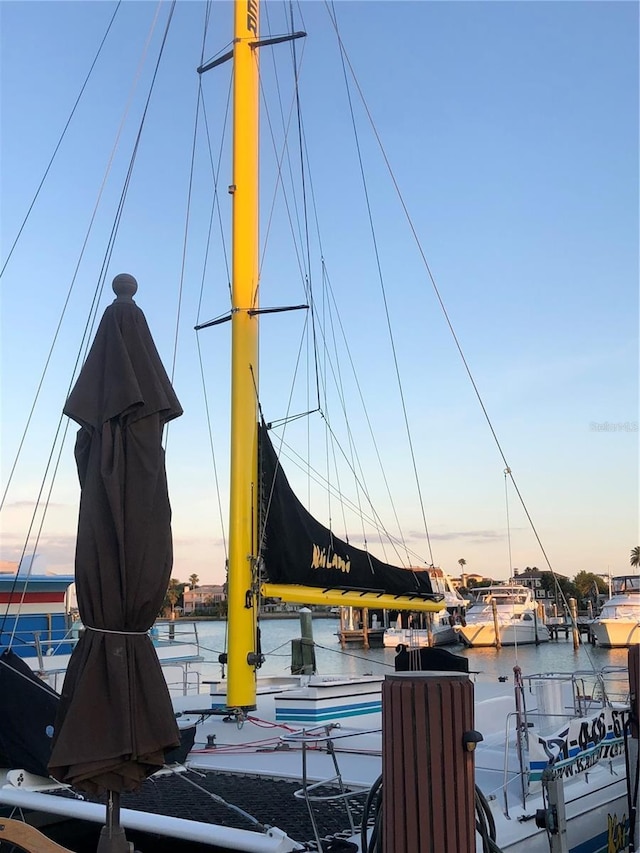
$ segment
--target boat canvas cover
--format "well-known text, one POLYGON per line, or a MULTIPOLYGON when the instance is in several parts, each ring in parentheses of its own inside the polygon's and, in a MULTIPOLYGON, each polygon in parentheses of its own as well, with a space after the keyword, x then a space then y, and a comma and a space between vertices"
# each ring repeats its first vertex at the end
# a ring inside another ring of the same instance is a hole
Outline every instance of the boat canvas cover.
POLYGON ((75 561, 76 590, 80 615, 85 629, 72 655, 64 682, 49 768, 54 778, 90 792, 135 790, 146 777, 164 765, 164 751, 179 746, 180 739, 166 681, 148 632, 159 613, 170 579, 173 562, 170 508, 162 436, 165 424, 183 413, 162 363, 143 313, 131 297, 138 283, 125 273, 113 280, 117 299, 106 308, 85 363, 64 407, 64 413, 80 425, 75 450, 81 493, 75 561))
POLYGON ((320 524, 302 505, 291 488, 269 437, 266 426, 260 426, 260 462, 262 477, 263 556, 265 575, 271 583, 303 585, 326 589, 344 589, 373 591, 396 595, 430 596, 433 592, 428 572, 416 572, 387 564, 363 550, 356 548, 334 536, 332 531, 320 524))
POLYGON ((40 776, 49 777, 47 766, 51 750, 51 740, 59 699, 59 695, 34 674, 26 663, 12 651, 6 650, 0 657, 0 711, 2 718, 0 729, 0 766, 22 769, 40 776))

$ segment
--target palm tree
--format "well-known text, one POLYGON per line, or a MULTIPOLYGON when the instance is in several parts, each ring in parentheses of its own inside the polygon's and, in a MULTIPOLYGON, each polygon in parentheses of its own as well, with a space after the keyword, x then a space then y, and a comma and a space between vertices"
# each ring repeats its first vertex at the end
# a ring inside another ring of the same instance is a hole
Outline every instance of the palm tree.
POLYGON ((460 558, 458 561, 458 565, 459 564, 461 568, 461 572, 464 571, 464 567, 466 566, 466 562, 467 562, 464 558, 460 558))
POLYGON ((175 611, 175 607, 183 594, 184 584, 181 584, 179 580, 171 577, 165 597, 163 607, 165 610, 169 610, 172 617, 175 611))
POLYGON ((640 546, 636 546, 631 549, 630 556, 630 565, 634 567, 640 566, 640 546))
POLYGON ((189 581, 191 589, 196 589, 199 582, 199 578, 197 574, 193 573, 193 574, 189 576, 189 581))

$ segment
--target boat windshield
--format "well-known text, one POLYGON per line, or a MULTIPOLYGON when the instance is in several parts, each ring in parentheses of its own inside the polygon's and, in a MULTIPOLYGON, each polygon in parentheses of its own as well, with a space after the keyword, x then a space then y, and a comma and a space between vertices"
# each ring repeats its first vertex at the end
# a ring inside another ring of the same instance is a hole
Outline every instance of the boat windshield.
POLYGON ((498 605, 524 604, 526 601, 526 596, 521 594, 509 594, 507 595, 499 595, 487 596, 487 600, 492 600, 498 605))
POLYGON ((621 594, 640 593, 640 576, 624 576, 620 577, 612 578, 612 594, 621 594))

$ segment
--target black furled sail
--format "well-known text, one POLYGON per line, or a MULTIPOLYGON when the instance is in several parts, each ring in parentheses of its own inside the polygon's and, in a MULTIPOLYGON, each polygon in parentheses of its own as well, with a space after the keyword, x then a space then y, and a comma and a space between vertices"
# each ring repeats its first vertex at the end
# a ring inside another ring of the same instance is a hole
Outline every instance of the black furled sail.
POLYGON ((428 572, 414 571, 386 564, 362 549, 356 548, 337 538, 332 532, 317 521, 302 505, 291 488, 272 444, 265 425, 259 425, 259 453, 261 476, 262 544, 263 569, 269 582, 276 584, 294 584, 326 589, 345 589, 424 597, 431 597, 433 592, 428 572))

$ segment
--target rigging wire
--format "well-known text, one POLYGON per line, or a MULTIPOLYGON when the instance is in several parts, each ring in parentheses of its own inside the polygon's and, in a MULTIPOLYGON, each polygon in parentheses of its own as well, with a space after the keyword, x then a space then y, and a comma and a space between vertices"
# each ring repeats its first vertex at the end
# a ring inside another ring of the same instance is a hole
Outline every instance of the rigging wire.
MULTIPOLYGON (((302 116, 298 86, 299 66, 295 41, 291 41, 291 61, 293 69, 294 93, 286 120, 275 58, 273 62, 274 75, 280 108, 280 120, 284 137, 279 151, 275 139, 275 133, 267 98, 263 98, 266 116, 276 160, 276 190, 280 186, 282 190, 300 271, 310 308, 311 322, 306 318, 299 347, 286 410, 287 414, 283 421, 285 425, 298 416, 292 416, 293 394, 304 350, 304 340, 309 338, 308 329, 313 343, 311 350, 313 359, 317 404, 315 411, 321 410, 320 397, 320 376, 314 301, 312 283, 310 253, 310 236, 307 193, 307 177, 303 144, 302 116), (299 164, 299 178, 302 196, 302 217, 297 202, 297 194, 293 192, 291 205, 284 180, 283 162, 287 164, 290 185, 295 185, 288 141, 293 117, 295 117, 297 132, 297 156, 299 164), (298 241, 303 245, 305 249, 298 249, 298 241)), ((263 250, 263 257, 266 250, 275 202, 274 192, 263 250)), ((292 7, 289 3, 290 31, 294 32, 292 7)), ((262 552, 264 543, 262 532, 258 557, 262 552)), ((271 494, 263 511, 268 514, 271 494)), ((311 412, 311 403, 307 396, 307 413, 311 412)), ((329 501, 329 526, 331 530, 331 505, 329 501)), ((261 74, 260 79, 261 92, 263 90, 263 79, 261 74)), ((307 473, 308 489, 311 484, 307 473)), ((312 360, 307 356, 307 366, 312 360)), ((311 386, 307 380, 307 389, 311 386)))
MULTIPOLYGON (((202 80, 199 74, 192 140, 190 165, 187 192, 187 199, 183 235, 177 306, 175 322, 173 351, 170 378, 172 383, 174 382, 178 349, 182 303, 183 303, 184 282, 192 198, 194 185, 194 168, 200 113, 199 107, 202 93, 202 80)), ((210 3, 206 3, 205 8, 205 23, 203 29, 201 52, 199 65, 202 66, 204 62, 204 54, 210 15, 210 3)))
MULTIPOLYGON (((15 472, 35 411, 62 326, 77 277, 78 271, 88 240, 89 233, 96 214, 113 159, 114 147, 94 208, 77 263, 60 315, 36 391, 31 408, 28 415, 0 503, 0 512, 4 506, 15 472)), ((88 73, 64 130, 58 142, 25 219, 16 237, 2 271, 3 273, 13 252, 31 211, 66 133, 67 128, 82 96, 112 25, 120 2, 119 2, 88 73)), ((119 140, 124 118, 121 122, 116 142, 119 140)), ((72 380, 69 385, 69 390, 72 385, 72 380)), ((77 368, 77 361, 74 372, 77 368)))
MULTIPOLYGON (((328 354, 325 340, 324 355, 324 373, 320 370, 318 337, 319 333, 316 304, 313 289, 309 220, 309 209, 314 196, 310 169, 304 167, 308 161, 298 81, 300 68, 297 58, 296 41, 291 41, 294 90, 288 121, 284 120, 279 81, 277 87, 278 91, 284 139, 282 153, 278 156, 267 101, 264 97, 265 107, 277 162, 278 184, 285 188, 282 171, 282 163, 286 156, 290 185, 296 187, 287 142, 294 109, 297 124, 298 158, 300 169, 300 181, 303 200, 302 206, 303 223, 301 223, 297 195, 293 191, 291 206, 285 192, 285 205, 287 210, 300 270, 311 316, 309 346, 311 357, 307 356, 307 365, 313 364, 316 394, 316 411, 321 411, 324 418, 328 417, 328 400, 322 377, 327 375, 326 365, 328 354), (298 248, 298 242, 304 245, 304 251, 298 248), (321 404, 321 385, 323 392, 321 404), (295 217, 291 212, 292 207, 295 217)), ((333 530, 331 502, 328 495, 328 529, 333 530)), ((289 7, 290 32, 294 32, 293 5, 290 1, 289 7)), ((328 437, 325 432, 325 463, 328 472, 328 437)), ((349 541, 344 510, 342 505, 343 526, 345 538, 349 541)), ((340 476, 334 462, 335 479, 339 484, 340 476)), ((278 82, 277 66, 274 59, 273 65, 275 78, 278 82)), ((307 400, 307 413, 311 413, 312 408, 308 395, 307 400)), ((323 261, 322 282, 326 281, 323 261)), ((273 209, 272 205, 268 228, 270 228, 273 209)), ((307 377, 307 394, 311 385, 307 377)), ((286 422, 294 419, 289 413, 286 422)), ((317 214, 314 219, 318 230, 317 214)), ((308 432, 307 441, 309 446, 310 437, 308 432)), ((327 482, 332 478, 327 474, 327 482)), ((266 240, 263 253, 266 249, 266 240)))
MULTIPOLYGON (((508 555, 509 569, 509 581, 513 582, 513 568, 512 563, 511 540, 508 495, 508 485, 507 476, 511 470, 507 467, 504 471, 505 501, 507 532, 508 555)), ((517 628, 513 622, 514 626, 514 657, 516 666, 518 666, 518 648, 519 648, 517 628)), ((501 641, 500 632, 500 627, 499 623, 495 628, 496 638, 496 646, 497 648, 501 641)), ((513 595, 512 620, 516 615, 516 597, 513 595)), ((537 618, 534 621, 534 630, 537 634, 537 618)), ((495 620, 499 617, 493 616, 495 620)))
POLYGON ((350 87, 346 70, 344 47, 338 31, 337 15, 334 2, 331 0, 329 14, 333 24, 339 45, 345 83, 345 90, 347 95, 363 189, 374 251, 378 276, 387 324, 387 328, 393 359, 410 454, 411 458, 430 560, 430 566, 434 565, 433 552, 422 491, 418 474, 413 438, 409 422, 403 383, 401 379, 394 333, 392 328, 384 276, 381 263, 376 229, 374 224, 369 191, 364 169, 361 147, 356 125, 350 87))
POLYGON ((509 571, 509 579, 511 580, 513 576, 512 554, 511 543, 510 520, 509 515, 508 488, 507 475, 510 474, 510 469, 506 468, 504 472, 505 500, 507 531, 508 559, 509 571))
POLYGON ((122 0, 118 0, 112 15, 93 60, 56 145, 20 226, 11 246, 0 272, 0 279, 4 273, 25 227, 60 148, 94 70, 121 5, 122 0))
MULTIPOLYGON (((555 573, 524 499, 519 489, 480 392, 446 307, 405 200, 396 178, 381 138, 365 97, 338 31, 334 15, 329 9, 329 16, 333 24, 340 45, 340 49, 356 87, 373 133, 404 214, 436 298, 461 360, 501 458, 506 468, 521 505, 536 539, 550 572, 556 578, 555 573)), ((325 5, 329 6, 328 0, 325 0, 325 5)))
POLYGON ((217 794, 208 790, 191 779, 186 774, 179 772, 172 766, 165 765, 165 769, 170 771, 178 778, 182 779, 196 789, 216 803, 245 819, 253 826, 261 832, 267 832, 268 828, 264 825, 256 818, 248 812, 229 802, 217 794))
MULTIPOLYGON (((0 511, 4 505, 35 410, 62 326, 101 200, 130 107, 132 99, 158 18, 161 3, 155 13, 118 131, 99 191, 70 284, 31 408, 0 504, 0 511)), ((85 356, 90 344, 90 335, 96 318, 99 296, 103 290, 107 264, 113 249, 113 243, 137 148, 157 71, 156 67, 139 131, 125 187, 120 202, 118 214, 111 233, 96 286, 90 311, 83 334, 65 398, 69 395, 84 352, 85 356)), ((61 411, 50 453, 45 468, 20 559, 19 566, 24 558, 41 504, 41 500, 49 474, 53 465, 53 473, 48 496, 43 508, 43 514, 34 547, 37 548, 55 481, 55 476, 60 462, 69 425, 68 418, 63 429, 64 415, 61 411), (57 440, 62 435, 57 454, 57 461, 53 464, 57 440)), ((10 609, 10 603, 20 578, 18 571, 14 578, 0 629, 4 628, 10 609)), ((171 7, 157 64, 160 59, 173 13, 173 6, 171 7)), ((18 607, 18 616, 23 607, 27 589, 25 583, 18 607)), ((20 579, 26 580, 32 575, 34 562, 33 558, 27 571, 20 579)), ((14 621, 14 635, 17 624, 17 617, 14 621)))
MULTIPOLYGON (((422 556, 410 550, 406 542, 380 450, 379 443, 375 434, 348 341, 348 336, 342 322, 330 280, 323 260, 324 275, 328 286, 327 293, 335 310, 329 313, 330 318, 337 317, 338 327, 352 373, 353 378, 377 459, 390 505, 400 537, 391 537, 382 521, 378 519, 378 530, 380 534, 380 543, 384 551, 386 546, 381 535, 383 531, 388 540, 395 539, 402 547, 406 555, 413 552, 419 562, 423 562, 422 556)), ((328 364, 332 371, 340 401, 349 443, 349 454, 342 448, 342 444, 336 435, 332 436, 334 452, 337 446, 352 471, 356 472, 356 460, 358 472, 357 493, 363 492, 373 515, 378 516, 366 483, 364 471, 359 456, 347 412, 346 396, 339 364, 334 364, 330 358, 328 364)), ((394 547, 397 558, 403 562, 400 552, 394 547)), ((332 323, 334 346, 337 352, 335 341, 335 329, 332 323)), ((337 472, 339 468, 334 455, 334 466, 337 472)))
MULTIPOLYGON (((310 306, 311 320, 311 336, 314 342, 311 348, 314 366, 317 407, 314 411, 322 411, 320 399, 320 377, 314 300, 312 288, 308 216, 307 183, 305 165, 303 127, 298 85, 299 69, 294 41, 291 54, 293 67, 294 91, 288 116, 285 121, 282 97, 275 58, 273 64, 284 139, 279 152, 275 139, 274 125, 272 121, 267 98, 263 97, 266 116, 276 160, 276 190, 281 185, 301 276, 310 306), (283 162, 287 163, 290 183, 294 188, 295 184, 289 151, 289 131, 295 111, 298 134, 298 156, 300 167, 303 201, 302 207, 304 223, 301 224, 296 192, 292 192, 292 200, 290 204, 284 181, 283 162), (298 243, 305 245, 304 251, 298 248, 298 243)), ((286 424, 297 417, 291 415, 292 397, 300 362, 300 349, 291 385, 287 415, 282 421, 286 424)), ((267 236, 264 243, 263 256, 267 246, 275 203, 275 191, 274 193, 267 228, 267 236)), ((311 411, 310 401, 307 397, 307 414, 311 411)), ((294 29, 290 3, 291 32, 294 29)), ((329 504, 329 517, 331 520, 331 508, 329 504)), ((260 79, 261 91, 263 81, 261 75, 260 79)), ((307 357, 307 365, 311 361, 307 357)), ((307 389, 311 385, 307 381, 307 389)))
MULTIPOLYGON (((310 192, 310 198, 313 199, 313 188, 310 174, 304 170, 305 157, 303 155, 304 135, 299 94, 297 83, 299 75, 298 71, 298 67, 295 61, 295 54, 293 54, 294 58, 295 101, 296 112, 298 117, 297 121, 299 145, 299 158, 302 165, 302 173, 304 204, 304 238, 301 234, 300 225, 298 231, 301 236, 301 241, 305 242, 306 252, 298 252, 298 258, 301 264, 304 257, 306 257, 306 268, 310 269, 310 256, 308 218, 307 211, 309 204, 308 198, 304 188, 308 180, 310 192)), ((328 399, 326 395, 326 390, 322 377, 327 375, 328 351, 326 344, 326 338, 322 337, 325 343, 324 351, 325 355, 325 369, 323 373, 318 370, 319 363, 317 358, 318 344, 318 325, 316 321, 317 316, 316 301, 310 288, 311 277, 309 273, 304 273, 301 265, 301 272, 311 308, 313 347, 313 356, 315 368, 316 386, 318 394, 321 381, 324 392, 324 405, 320 410, 323 417, 327 423, 328 413, 328 399)), ((286 142, 288 135, 287 129, 291 123, 291 117, 287 122, 282 115, 282 124, 285 134, 285 143, 279 155, 274 141, 273 146, 276 152, 277 170, 277 184, 281 185, 284 190, 283 172, 282 165, 286 155, 286 161, 289 165, 289 172, 291 176, 291 170, 290 161, 288 155, 288 146, 286 142)), ((355 448, 351 435, 348 418, 346 416, 346 408, 344 404, 344 390, 341 394, 343 412, 345 412, 345 420, 349 437, 352 454, 353 457, 355 448)), ((325 479, 328 482, 334 480, 339 483, 339 469, 336 464, 335 453, 335 444, 336 438, 334 434, 332 447, 334 455, 334 463, 335 475, 332 479, 328 474, 325 479)), ((342 388, 342 383, 340 377, 340 370, 339 366, 332 366, 336 380, 336 386, 338 389, 342 388)), ((291 209, 285 193, 285 201, 289 216, 291 231, 295 236, 295 231, 293 227, 293 218, 291 213, 291 209)), ((273 125, 268 108, 266 112, 269 127, 271 131, 272 142, 274 139, 273 125)), ((333 528, 331 504, 329 499, 329 508, 328 512, 330 529, 333 528)), ((325 455, 328 454, 329 440, 329 432, 325 432, 326 444, 325 455)), ((345 505, 342 502, 341 507, 343 515, 343 523, 345 530, 347 530, 346 520, 344 516, 345 505)), ((365 549, 368 554, 368 548, 366 534, 366 530, 363 528, 363 538, 365 545, 365 549)), ((289 415, 282 420, 286 423, 294 417, 290 414, 291 410, 291 404, 288 408, 289 415)), ((360 482, 356 481, 356 491, 359 497, 362 486, 360 482)), ((357 513, 362 521, 364 515, 361 505, 357 513)), ((295 193, 293 208, 296 212, 298 208, 295 202, 295 193)), ((323 263, 323 280, 325 277, 326 270, 323 263)), ((355 471, 355 464, 352 460, 351 467, 355 471)), ((347 531, 344 536, 349 541, 349 535, 347 531)), ((369 497, 368 501, 373 510, 372 502, 369 497)), ((282 98, 280 98, 281 110, 282 113, 282 98)), ((335 331, 333 337, 335 348, 335 331)), ((299 217, 296 215, 296 221, 299 222, 299 217)), ((311 408, 308 401, 307 409, 311 408)), ((326 459, 326 464, 328 469, 328 459, 326 459)), ((346 341, 346 335, 342 334, 346 341)), ((295 385, 295 377, 292 384, 295 385)), ((342 491, 339 486, 338 492, 342 491)), ((316 217, 316 228, 317 226, 317 215, 316 217)), ((295 238, 294 245, 297 245, 295 238)), ((308 358, 307 363, 311 363, 308 358)), ((307 156, 305 147, 305 156, 307 156)), ((268 221, 271 222, 271 216, 268 221)), ((292 182, 294 178, 290 178, 292 182)), ((379 452, 378 457, 380 461, 379 452)))
POLYGON ((63 430, 62 425, 63 415, 59 419, 56 433, 47 463, 28 528, 18 564, 18 569, 12 583, 0 624, 0 635, 3 631, 10 613, 13 597, 20 579, 24 581, 22 591, 13 623, 8 649, 13 646, 19 623, 18 618, 22 611, 27 593, 27 582, 33 572, 37 546, 42 533, 50 500, 55 483, 56 474, 60 463, 66 436, 70 423, 67 419, 63 430), (36 521, 37 515, 42 506, 42 511, 38 528, 34 543, 34 552, 26 573, 20 573, 20 567, 22 566, 36 521), (57 457, 50 480, 48 493, 45 502, 41 500, 52 463, 57 439, 61 429, 63 437, 59 445, 57 457))
MULTIPOLYGON (((218 210, 218 223, 223 234, 222 218, 220 212, 218 185, 222 155, 222 144, 218 156, 218 164, 214 164, 202 83, 202 75, 198 75, 198 83, 194 117, 191 154, 179 284, 178 289, 178 308, 176 316, 171 373, 171 382, 175 379, 182 308, 193 195, 197 143, 201 118, 204 125, 204 131, 208 144, 207 149, 212 172, 214 189, 212 197, 205 252, 202 267, 197 314, 197 326, 200 319, 211 240, 213 222, 216 210, 218 210)), ((206 419, 208 439, 212 462, 219 521, 221 527, 225 566, 228 561, 228 544, 226 534, 219 474, 213 434, 212 421, 200 339, 196 330, 195 339, 206 419)), ((203 32, 199 68, 204 65, 205 50, 212 10, 212 2, 205 3, 203 32)), ((229 86, 222 138, 226 129, 229 112, 230 91, 229 86)), ((225 250, 224 257, 227 269, 227 280, 230 281, 228 257, 225 250)), ((227 623, 225 622, 224 650, 227 648, 227 623)), ((168 428, 166 442, 168 446, 168 428)))
MULTIPOLYGON (((231 103, 232 80, 230 79, 227 91, 226 106, 221 126, 220 143, 216 159, 213 155, 213 146, 201 75, 199 79, 198 96, 198 109, 202 114, 202 118, 213 188, 206 243, 201 275, 196 317, 198 326, 201 320, 205 284, 210 253, 214 219, 217 212, 217 225, 221 238, 222 253, 227 277, 229 301, 231 306, 231 281, 230 264, 225 236, 225 228, 221 209, 219 188, 224 142, 227 132, 231 103)), ((228 542, 223 508, 222 495, 212 423, 205 369, 199 333, 197 329, 195 336, 209 443, 212 461, 218 513, 222 536, 225 565, 228 565, 228 542)), ((225 622, 224 650, 227 650, 227 636, 228 626, 225 622)), ((191 185, 194 166, 193 159, 190 180, 191 185)), ((197 115, 194 123, 197 128, 197 115)), ((209 2, 208 11, 212 7, 209 2)))
MULTIPOLYGON (((326 328, 327 320, 320 326, 325 356, 322 383, 324 406, 323 412, 326 422, 330 424, 327 379, 330 370, 333 376, 345 427, 349 450, 344 450, 335 433, 331 432, 331 445, 333 456, 333 466, 336 482, 340 482, 339 467, 337 463, 336 450, 337 445, 345 459, 350 458, 349 465, 352 471, 359 470, 359 474, 355 481, 358 509, 357 515, 363 523, 363 513, 360 496, 364 495, 371 510, 375 514, 375 508, 366 484, 366 479, 347 412, 346 395, 340 362, 336 357, 335 364, 329 353, 329 339, 333 352, 338 353, 336 334, 335 317, 337 322, 356 386, 390 505, 405 552, 408 552, 397 510, 379 448, 350 349, 347 335, 342 323, 335 296, 331 286, 325 259, 321 248, 321 256, 323 291, 323 316, 328 316, 330 329, 326 328)), ((367 530, 362 523, 362 532, 364 547, 368 554, 367 530)), ((386 544, 380 534, 379 542, 386 560, 386 544)), ((316 212, 316 226, 320 248, 322 243, 316 212)), ((343 522, 346 531, 347 524, 342 504, 343 522)), ((349 541, 348 532, 344 537, 349 541)), ((418 555, 419 562, 424 561, 418 555)), ((379 534, 383 527, 378 527, 379 534)), ((311 194, 315 204, 315 196, 311 194)))
MULTIPOLYGON (((351 459, 350 467, 352 471, 356 471, 356 460, 358 455, 346 409, 344 387, 339 362, 333 363, 329 356, 327 331, 322 324, 316 326, 315 322, 319 315, 316 309, 316 301, 311 293, 310 302, 313 307, 314 326, 321 332, 324 346, 324 359, 325 369, 318 379, 322 382, 323 396, 323 406, 321 410, 324 419, 329 425, 329 407, 326 382, 324 377, 328 376, 327 366, 332 370, 345 421, 351 459)), ((340 326, 342 336, 349 358, 378 460, 393 512, 403 540, 402 528, 399 519, 377 443, 369 418, 359 382, 349 350, 348 338, 341 324, 340 326)), ((326 286, 329 282, 324 258, 322 254, 322 242, 318 227, 316 214, 315 218, 323 272, 323 292, 331 295, 331 301, 339 318, 335 297, 326 286)), ((375 512, 371 498, 364 484, 365 480, 362 465, 358 462, 360 474, 356 481, 356 492, 360 505, 360 493, 365 494, 372 511, 375 512)), ((339 467, 336 460, 335 451, 335 444, 341 445, 334 432, 332 434, 333 467, 336 474, 332 477, 327 475, 327 481, 334 479, 339 483, 339 467)), ((315 207, 315 200, 311 175, 309 171, 310 197, 315 207)), ((368 552, 368 547, 366 530, 363 525, 362 533, 364 548, 368 552)), ((337 352, 335 329, 332 324, 332 333, 333 349, 337 352)), ((362 521, 364 515, 361 504, 356 514, 362 521)), ((344 508, 342 504, 343 524, 346 531, 347 525, 344 516, 344 508)), ((385 552, 385 544, 381 536, 379 542, 385 552)), ((326 444, 329 445, 329 431, 326 435, 326 444)), ((329 317, 333 322, 334 312, 330 312, 329 317)), ((341 448, 342 453, 346 459, 348 454, 341 448)), ((303 133, 303 125, 300 120, 300 127, 303 133)), ((348 542, 349 536, 346 532, 345 537, 348 542)), ((378 532, 383 529, 379 525, 378 532)), ((404 542, 407 555, 408 550, 404 542)), ((328 514, 331 518, 331 509, 328 514)), ((423 558, 419 557, 421 563, 423 558)))
MULTIPOLYGON (((341 400, 352 457, 351 468, 355 472, 356 464, 354 460, 357 455, 348 418, 346 414, 345 395, 343 388, 339 364, 334 366, 329 357, 328 345, 328 339, 322 325, 317 323, 318 317, 317 302, 310 287, 310 274, 302 272, 302 266, 301 271, 304 281, 311 308, 314 361, 315 366, 316 384, 318 391, 322 382, 323 396, 323 405, 320 410, 324 419, 328 424, 328 400, 325 383, 323 377, 328 375, 327 365, 332 371, 341 400), (324 361, 325 367, 323 372, 318 372, 318 332, 322 333, 322 338, 324 345, 324 361)), ((294 75, 296 90, 295 102, 298 115, 298 131, 300 151, 300 159, 303 164, 308 156, 305 145, 305 157, 302 156, 302 145, 304 145, 304 130, 297 84, 299 75, 297 65, 294 69, 294 75)), ((305 186, 308 181, 310 193, 303 192, 305 211, 312 204, 315 212, 315 204, 311 174, 303 169, 303 181, 305 186)), ((372 428, 363 401, 363 406, 371 434, 372 434, 378 460, 382 471, 387 492, 390 494, 389 484, 372 428)), ((285 138, 285 147, 280 155, 276 152, 278 183, 284 187, 282 164, 284 160, 287 147, 285 138)), ((336 463, 335 452, 335 444, 337 438, 334 433, 332 437, 334 458, 333 464, 336 474, 332 477, 327 475, 326 480, 335 480, 339 483, 339 469, 336 463)), ((306 246, 307 264, 310 268, 310 252, 308 238, 309 231, 307 223, 308 218, 305 212, 305 222, 304 239, 306 246)), ((360 478, 356 480, 356 491, 359 496, 363 488, 364 476, 361 465, 358 465, 361 472, 360 478)), ((292 234, 296 234, 293 228, 293 219, 290 206, 285 196, 285 201, 289 216, 292 234)), ((329 432, 325 434, 326 441, 325 456, 328 469, 328 460, 329 432)), ((390 499, 399 529, 402 530, 392 496, 390 499)), ((268 125, 271 131, 272 141, 274 138, 273 126, 268 110, 267 117, 268 125)), ((321 261, 323 269, 323 281, 327 282, 325 260, 321 257, 321 261)), ((348 352, 348 340, 343 328, 339 327, 348 352)), ((366 549, 368 553, 366 530, 363 528, 362 534, 366 549)), ((282 121, 286 136, 290 122, 290 118, 288 122, 282 121)), ((369 504, 373 509, 371 499, 366 489, 363 489, 369 504)), ((334 349, 336 349, 335 328, 332 335, 334 349)), ((346 520, 344 516, 344 506, 342 506, 344 528, 347 530, 346 520)), ((361 506, 358 513, 362 521, 364 514, 361 506)), ((306 254, 298 252, 298 257, 300 261, 306 254)), ((332 516, 331 507, 329 503, 329 520, 332 516)), ((358 391, 362 400, 362 393, 358 382, 358 391)), ((335 297, 331 296, 332 303, 335 307, 335 297)), ((349 355, 350 362, 353 370, 353 361, 349 355)), ((321 238, 318 232, 318 239, 321 247, 321 238)), ((384 551, 384 543, 381 537, 381 544, 384 551)), ((348 542, 349 536, 348 531, 345 536, 348 542)), ((317 229, 317 214, 315 218, 317 229)), ((278 149, 274 142, 274 149, 278 149)), ((294 203, 294 210, 298 209, 294 203)), ((408 553, 406 545, 404 550, 408 553)), ((326 285, 323 291, 326 292, 326 285)), ((332 524, 330 519, 330 528, 332 524)))
MULTIPOLYGON (((157 23, 158 6, 147 40, 140 63, 137 70, 134 82, 115 140, 84 239, 75 269, 73 274, 48 353, 34 399, 5 488, 0 505, 0 510, 3 508, 36 407, 61 330, 82 260, 112 166, 116 152, 130 107, 133 94, 139 80, 151 37, 157 23)), ((98 281, 103 283, 97 285, 91 308, 94 318, 89 320, 85 328, 77 359, 72 373, 72 377, 68 387, 67 396, 72 386, 81 358, 81 352, 83 347, 87 348, 86 342, 90 333, 90 327, 94 323, 98 296, 104 285, 104 271, 106 264, 105 258, 98 281)))
MULTIPOLYGON (((283 440, 279 447, 279 455, 284 455, 298 468, 308 474, 320 485, 327 489, 332 489, 334 494, 342 504, 356 512, 361 511, 359 507, 346 495, 340 492, 331 482, 326 480, 317 470, 310 466, 308 461, 302 459, 292 447, 283 440)), ((408 555, 412 555, 420 559, 419 555, 407 546, 406 543, 387 529, 372 505, 372 516, 364 515, 364 520, 385 536, 395 552, 399 562, 403 564, 405 560, 402 553, 404 551, 408 562, 408 555)), ((334 445, 340 447, 340 442, 336 438, 334 445)), ((344 458, 347 465, 349 461, 345 454, 344 458)), ((358 476, 354 470, 353 475, 358 476)))

